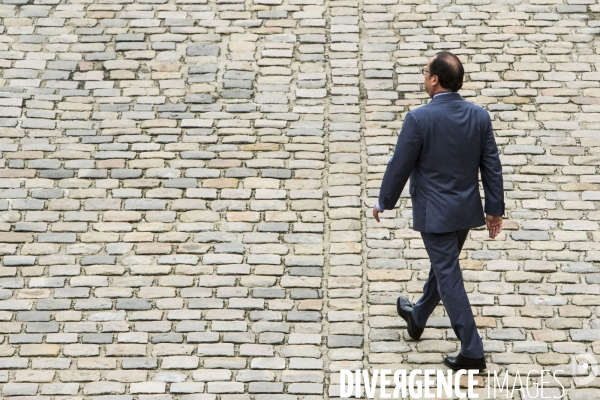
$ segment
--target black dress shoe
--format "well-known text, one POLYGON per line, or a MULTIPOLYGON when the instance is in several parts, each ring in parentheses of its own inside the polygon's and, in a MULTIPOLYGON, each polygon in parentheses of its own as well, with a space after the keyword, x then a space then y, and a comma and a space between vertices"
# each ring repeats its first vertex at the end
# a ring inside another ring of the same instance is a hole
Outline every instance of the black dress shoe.
POLYGON ((481 372, 486 369, 485 357, 477 358, 470 358, 463 356, 459 353, 458 355, 454 356, 449 356, 444 359, 444 364, 453 370, 456 371, 463 369, 468 370, 478 370, 481 372))
POLYGON ((410 337, 415 340, 419 340, 424 330, 424 328, 419 327, 416 325, 412 315, 412 305, 408 299, 402 296, 398 298, 396 303, 397 307, 397 311, 400 317, 401 317, 406 321, 407 325, 407 330, 410 337))

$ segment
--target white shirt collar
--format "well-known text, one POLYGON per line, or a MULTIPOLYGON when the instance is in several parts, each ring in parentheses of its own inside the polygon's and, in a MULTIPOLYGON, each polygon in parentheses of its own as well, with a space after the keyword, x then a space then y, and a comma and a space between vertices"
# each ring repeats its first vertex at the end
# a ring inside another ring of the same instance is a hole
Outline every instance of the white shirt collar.
POLYGON ((456 93, 457 92, 453 92, 449 91, 451 92, 443 92, 435 94, 433 97, 434 98, 439 95, 443 95, 452 93, 456 93))

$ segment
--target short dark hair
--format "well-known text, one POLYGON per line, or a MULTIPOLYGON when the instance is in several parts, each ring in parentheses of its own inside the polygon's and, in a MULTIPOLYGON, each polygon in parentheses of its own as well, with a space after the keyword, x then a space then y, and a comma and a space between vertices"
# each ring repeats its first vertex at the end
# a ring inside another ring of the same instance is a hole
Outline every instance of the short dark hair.
POLYGON ((449 52, 444 51, 436 54, 431 62, 429 69, 430 69, 430 75, 437 75, 439 80, 440 86, 455 92, 459 90, 463 85, 464 69, 461 62, 457 56, 449 52))

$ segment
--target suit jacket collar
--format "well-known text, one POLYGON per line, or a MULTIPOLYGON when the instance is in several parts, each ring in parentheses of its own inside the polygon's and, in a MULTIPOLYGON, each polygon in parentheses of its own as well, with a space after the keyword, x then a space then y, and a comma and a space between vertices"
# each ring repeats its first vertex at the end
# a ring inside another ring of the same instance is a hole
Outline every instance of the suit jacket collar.
POLYGON ((434 98, 429 102, 444 102, 457 100, 461 100, 463 99, 461 95, 457 92, 446 92, 446 93, 434 96, 434 98))

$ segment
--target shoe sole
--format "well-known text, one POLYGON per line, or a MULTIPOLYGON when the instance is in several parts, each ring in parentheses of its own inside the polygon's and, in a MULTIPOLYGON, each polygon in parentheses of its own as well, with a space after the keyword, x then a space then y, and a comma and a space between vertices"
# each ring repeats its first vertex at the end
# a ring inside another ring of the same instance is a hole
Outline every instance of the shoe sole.
POLYGON ((443 364, 448 367, 454 371, 465 370, 478 370, 479 373, 481 373, 486 370, 486 365, 480 366, 475 366, 467 368, 456 368, 455 366, 449 365, 446 361, 446 359, 444 359, 443 364))

